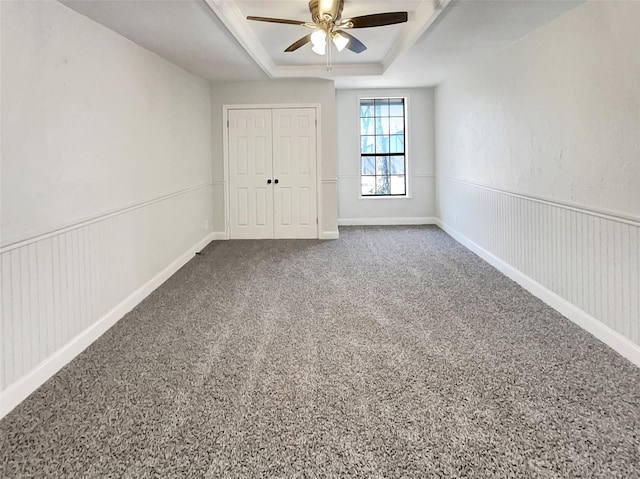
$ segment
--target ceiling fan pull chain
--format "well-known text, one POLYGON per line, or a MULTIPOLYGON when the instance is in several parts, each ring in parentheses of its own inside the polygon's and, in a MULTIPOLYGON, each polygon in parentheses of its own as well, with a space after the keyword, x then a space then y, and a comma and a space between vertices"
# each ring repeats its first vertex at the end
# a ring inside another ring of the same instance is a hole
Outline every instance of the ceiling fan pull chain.
POLYGON ((328 58, 328 62, 327 71, 332 71, 332 53, 333 47, 332 34, 330 31, 327 36, 327 40, 328 58))

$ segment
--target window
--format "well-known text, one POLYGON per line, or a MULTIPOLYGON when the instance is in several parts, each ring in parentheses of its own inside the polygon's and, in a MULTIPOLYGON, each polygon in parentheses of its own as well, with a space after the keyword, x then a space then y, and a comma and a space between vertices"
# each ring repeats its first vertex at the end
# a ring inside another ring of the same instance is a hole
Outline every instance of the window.
POLYGON ((362 98, 360 103, 361 185, 361 196, 406 196, 405 116, 405 98, 362 98))

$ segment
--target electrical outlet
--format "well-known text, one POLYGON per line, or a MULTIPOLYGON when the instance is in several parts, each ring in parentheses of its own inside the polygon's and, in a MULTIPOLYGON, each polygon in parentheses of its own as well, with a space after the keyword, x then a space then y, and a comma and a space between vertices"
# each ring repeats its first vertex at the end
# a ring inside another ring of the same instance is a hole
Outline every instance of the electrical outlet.
POLYGON ((204 223, 204 230, 208 230, 209 228, 209 220, 205 220, 204 223))

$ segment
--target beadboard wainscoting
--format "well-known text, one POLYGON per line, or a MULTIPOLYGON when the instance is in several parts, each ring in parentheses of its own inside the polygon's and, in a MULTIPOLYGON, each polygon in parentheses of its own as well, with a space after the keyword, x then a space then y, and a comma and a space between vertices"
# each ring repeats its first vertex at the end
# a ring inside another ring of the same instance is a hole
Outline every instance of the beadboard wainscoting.
POLYGON ((0 251, 2 278, 1 288, 2 296, 0 391, 0 418, 7 413, 96 339, 190 259, 211 240, 211 214, 212 184, 204 184, 173 193, 156 199, 3 247, 0 251))
POLYGON ((453 237, 560 312, 640 367, 640 221, 636 218, 613 214, 514 193, 459 179, 440 178, 438 182, 440 205, 439 225, 453 237))

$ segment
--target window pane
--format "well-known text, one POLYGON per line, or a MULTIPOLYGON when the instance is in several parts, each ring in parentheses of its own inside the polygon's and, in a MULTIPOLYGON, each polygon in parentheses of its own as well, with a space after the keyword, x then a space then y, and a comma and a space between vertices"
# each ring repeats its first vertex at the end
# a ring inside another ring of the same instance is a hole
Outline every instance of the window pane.
POLYGON ((402 117, 393 117, 389 119, 390 125, 390 129, 389 133, 392 134, 404 134, 404 118, 402 117))
POLYGON ((389 100, 387 99, 375 99, 375 115, 378 116, 389 116, 389 100))
POLYGON ((405 103, 403 98, 360 99, 361 170, 361 192, 362 196, 381 195, 406 195, 405 121, 405 103))
POLYGON ((382 195, 386 195, 391 194, 391 190, 390 185, 389 176, 377 176, 376 179, 376 194, 382 195))
POLYGON ((361 181, 361 195, 375 195, 375 176, 362 176, 361 181))
POLYGON ((395 98, 397 99, 390 99, 390 116, 399 117, 403 117, 404 115, 404 99, 400 98, 395 98))
POLYGON ((363 117, 373 117, 374 115, 374 100, 370 99, 363 99, 360 103, 360 116, 363 117))
POLYGON ((405 166, 404 157, 400 156, 390 157, 390 173, 398 175, 404 175, 405 171, 405 166))
POLYGON ((390 141, 389 152, 392 153, 404 153, 404 136, 402 135, 394 135, 390 137, 390 141))
POLYGON ((374 125, 374 121, 376 121, 372 118, 361 118, 361 135, 373 135, 375 134, 374 125))
POLYGON ((389 136, 377 136, 375 137, 376 141, 376 148, 375 152, 378 153, 389 153, 390 145, 389 136))
POLYGON ((362 157, 362 175, 375 175, 375 167, 376 163, 375 161, 375 157, 362 157))
POLYGON ((389 168, 389 157, 382 157, 378 156, 380 157, 376 157, 376 174, 379 175, 387 175, 390 173, 389 168))
POLYGON ((391 194, 396 195, 405 195, 405 177, 399 175, 397 176, 391 176, 390 181, 390 188, 391 194))
POLYGON ((377 139, 373 136, 362 136, 361 139, 361 153, 375 153, 375 139, 377 139))
POLYGON ((387 135, 390 133, 389 130, 389 119, 388 117, 385 117, 381 118, 376 118, 375 120, 375 124, 376 126, 375 131, 376 135, 387 135))

